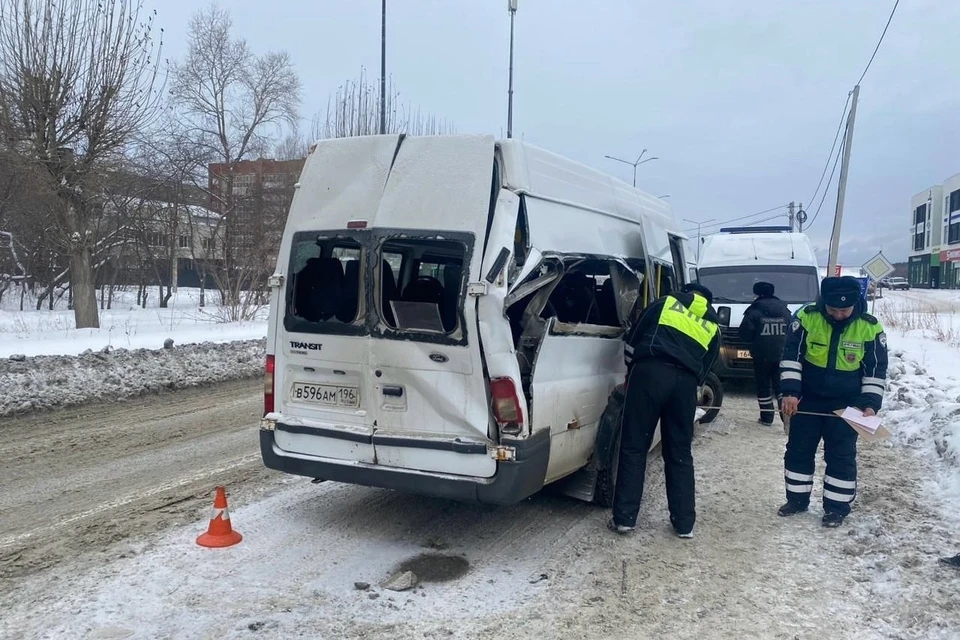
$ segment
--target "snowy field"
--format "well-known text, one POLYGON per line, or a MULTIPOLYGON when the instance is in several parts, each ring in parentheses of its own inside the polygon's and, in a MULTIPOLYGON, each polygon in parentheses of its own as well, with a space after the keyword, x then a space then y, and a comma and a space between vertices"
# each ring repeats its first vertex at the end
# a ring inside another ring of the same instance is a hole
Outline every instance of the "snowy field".
POLYGON ((100 329, 75 329, 73 314, 62 301, 54 310, 19 310, 19 295, 5 295, 0 310, 0 416, 100 401, 118 401, 145 393, 178 389, 258 375, 263 371, 266 308, 260 311, 253 322, 225 322, 226 312, 211 302, 217 299, 216 292, 206 292, 206 307, 199 307, 199 289, 180 289, 165 309, 159 308, 156 288, 150 288, 147 308, 137 306, 135 289, 115 292, 112 308, 100 312, 100 329), (173 349, 162 348, 168 339, 173 340, 173 349))
POLYGON ((206 291, 206 307, 199 306, 200 289, 181 288, 164 310, 159 307, 156 287, 150 287, 147 308, 136 305, 136 287, 129 287, 127 291, 115 291, 111 309, 100 311, 100 329, 75 329, 74 315, 63 300, 52 310, 34 310, 35 305, 28 301, 24 311, 19 311, 19 296, 14 292, 7 292, 0 305, 0 359, 17 354, 28 356, 51 355, 77 355, 87 350, 100 351, 104 349, 161 349, 167 337, 179 344, 209 342, 220 343, 264 338, 266 334, 266 309, 261 310, 254 322, 224 322, 225 312, 215 304, 218 297, 215 291, 206 291))

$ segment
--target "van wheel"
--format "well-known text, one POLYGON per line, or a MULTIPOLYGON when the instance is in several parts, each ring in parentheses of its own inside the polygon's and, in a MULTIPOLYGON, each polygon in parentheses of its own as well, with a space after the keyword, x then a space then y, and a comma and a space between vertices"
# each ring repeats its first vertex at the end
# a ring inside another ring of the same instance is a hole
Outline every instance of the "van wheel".
POLYGON ((707 410, 704 416, 700 421, 701 424, 706 424, 711 422, 718 416, 723 399, 723 390, 721 382, 717 375, 711 372, 702 387, 698 406, 703 407, 714 407, 707 410))
POLYGON ((599 457, 597 461, 598 467, 593 502, 603 507, 612 507, 618 470, 621 427, 621 416, 625 398, 625 390, 623 386, 618 386, 611 394, 601 419, 598 431, 598 437, 596 453, 599 457))

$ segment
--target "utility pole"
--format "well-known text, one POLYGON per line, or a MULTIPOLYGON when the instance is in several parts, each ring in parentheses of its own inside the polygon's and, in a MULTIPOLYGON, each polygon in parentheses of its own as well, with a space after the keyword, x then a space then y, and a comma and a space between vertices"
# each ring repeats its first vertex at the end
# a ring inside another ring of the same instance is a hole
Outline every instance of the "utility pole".
POLYGON ((386 33, 386 0, 382 0, 382 22, 381 45, 381 66, 380 89, 380 135, 386 134, 386 33))
POLYGON ((697 225, 697 261, 699 264, 700 254, 700 249, 702 245, 701 239, 701 235, 700 231, 702 226, 717 219, 711 219, 704 221, 697 221, 686 219, 683 220, 697 225))
POLYGON ((795 204, 792 200, 788 206, 789 221, 789 225, 792 233, 794 229, 795 217, 795 204))
POLYGON ((796 217, 798 224, 800 234, 803 232, 803 226, 806 222, 808 218, 807 214, 803 208, 802 202, 800 202, 798 211, 796 217))
POLYGON ((838 189, 837 204, 831 240, 827 272, 828 276, 834 272, 838 259, 838 253, 845 195, 856 113, 860 86, 858 85, 853 88, 852 104, 846 127, 846 131, 843 149, 843 155, 838 189))
POLYGON ((513 106, 513 71, 514 49, 514 23, 518 0, 509 0, 510 26, 509 68, 508 91, 508 112, 507 135, 508 139, 512 138, 513 106))

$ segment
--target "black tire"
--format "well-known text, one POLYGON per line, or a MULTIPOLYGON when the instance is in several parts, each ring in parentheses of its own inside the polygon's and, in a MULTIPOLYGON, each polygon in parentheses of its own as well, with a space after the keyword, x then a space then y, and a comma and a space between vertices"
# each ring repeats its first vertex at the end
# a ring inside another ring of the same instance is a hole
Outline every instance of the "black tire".
POLYGON ((613 503, 618 468, 621 424, 621 418, 625 397, 625 390, 623 386, 618 386, 611 394, 601 419, 598 430, 596 454, 597 473, 593 503, 603 507, 612 507, 613 503))
POLYGON ((720 380, 716 374, 711 372, 708 375, 703 387, 702 394, 699 405, 713 407, 707 410, 704 416, 700 421, 701 424, 707 424, 713 421, 719 413, 723 400, 723 389, 720 380))

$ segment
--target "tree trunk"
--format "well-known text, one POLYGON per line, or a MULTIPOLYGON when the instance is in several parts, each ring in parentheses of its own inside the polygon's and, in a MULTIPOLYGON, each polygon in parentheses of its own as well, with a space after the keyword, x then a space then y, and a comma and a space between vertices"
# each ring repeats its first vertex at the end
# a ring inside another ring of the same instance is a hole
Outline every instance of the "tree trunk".
POLYGON ((70 285, 75 317, 76 328, 99 328, 99 316, 97 306, 96 291, 94 285, 94 276, 89 249, 84 247, 79 249, 70 256, 70 285))

